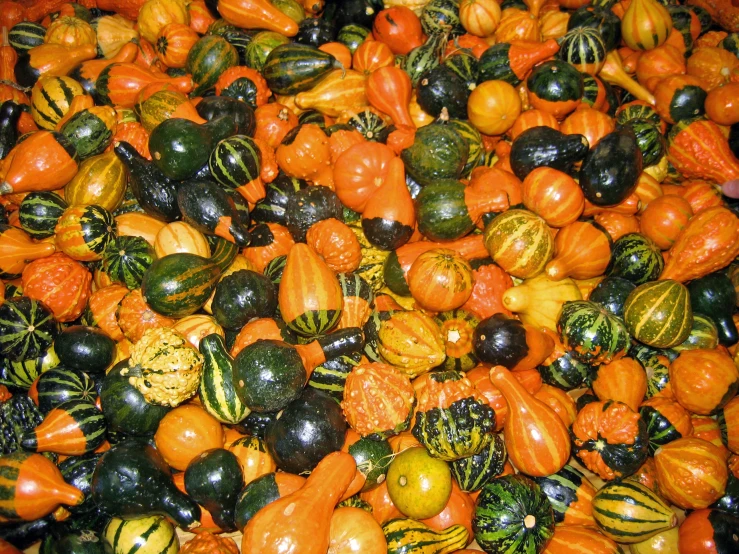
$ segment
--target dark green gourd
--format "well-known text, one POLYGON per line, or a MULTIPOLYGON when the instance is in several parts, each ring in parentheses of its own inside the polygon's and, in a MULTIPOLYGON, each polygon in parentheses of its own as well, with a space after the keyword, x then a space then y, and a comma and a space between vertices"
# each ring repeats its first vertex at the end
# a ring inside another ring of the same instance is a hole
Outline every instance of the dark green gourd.
POLYGON ((243 200, 238 193, 229 193, 216 183, 211 181, 199 180, 185 182, 180 185, 177 195, 178 204, 183 216, 183 220, 205 234, 216 235, 226 239, 242 247, 247 246, 250 241, 248 228, 249 222, 248 211, 239 210, 239 205, 243 200))
POLYGON ((238 496, 244 485, 244 477, 240 462, 236 455, 225 449, 213 449, 203 453, 192 460, 185 471, 184 484, 188 495, 212 514, 214 522, 225 531, 235 531, 234 510, 238 496))
POLYGON ((708 316, 716 326, 720 344, 727 346, 734 344, 739 340, 737 328, 732 317, 737 300, 736 290, 728 276, 721 272, 716 272, 690 282, 688 287, 692 309, 697 312, 708 316))

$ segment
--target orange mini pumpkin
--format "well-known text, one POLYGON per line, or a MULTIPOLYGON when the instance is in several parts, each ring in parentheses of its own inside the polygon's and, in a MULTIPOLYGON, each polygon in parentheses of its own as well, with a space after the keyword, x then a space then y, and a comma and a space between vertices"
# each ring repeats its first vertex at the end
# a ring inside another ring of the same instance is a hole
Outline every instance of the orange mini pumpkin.
POLYGON ((89 270, 82 265, 63 253, 55 253, 50 256, 31 262, 23 271, 22 284, 24 295, 42 302, 51 309, 57 321, 64 322, 72 321, 78 318, 84 309, 90 296, 92 276, 89 270))
POLYGON ((437 248, 423 253, 414 261, 408 274, 409 289, 413 297, 422 308, 432 311, 446 311, 458 308, 468 300, 472 291, 472 269, 468 262, 454 251, 442 248, 437 248))
POLYGON ((601 401, 613 400, 625 403, 633 410, 637 412, 647 390, 647 376, 640 363, 632 358, 625 357, 607 364, 601 365, 597 371, 597 376, 592 383, 593 390, 601 401))
POLYGON ((219 422, 201 407, 195 404, 182 404, 167 413, 161 421, 154 437, 157 449, 169 466, 182 472, 186 469, 190 461, 207 450, 215 448, 222 448, 224 443, 223 430, 219 422))
POLYGON ((162 316, 150 308, 144 299, 140 289, 135 289, 128 294, 121 300, 117 315, 117 322, 124 336, 134 343, 139 340, 147 329, 163 327, 172 327, 176 322, 176 320, 162 316))
POLYGON ((523 181, 523 202, 526 207, 544 219, 549 226, 556 227, 564 227, 575 222, 583 212, 584 206, 584 197, 582 190, 572 177, 555 169, 548 167, 539 167, 530 172, 523 181))
POLYGON ((718 350, 695 349, 681 352, 677 359, 670 365, 669 371, 671 387, 678 402, 687 409, 696 414, 708 415, 724 406, 736 393, 739 388, 739 373, 732 359, 726 354, 718 350))
POLYGON ((362 258, 361 247, 356 236, 348 226, 342 222, 333 218, 329 218, 316 223, 309 228, 306 237, 306 242, 318 255, 322 257, 328 267, 335 272, 352 272, 358 268, 362 258))
POLYGON ((640 228, 641 232, 663 250, 669 249, 674 243, 680 233, 688 223, 693 214, 691 206, 687 200, 675 195, 665 195, 651 201, 641 215, 640 220, 640 228))

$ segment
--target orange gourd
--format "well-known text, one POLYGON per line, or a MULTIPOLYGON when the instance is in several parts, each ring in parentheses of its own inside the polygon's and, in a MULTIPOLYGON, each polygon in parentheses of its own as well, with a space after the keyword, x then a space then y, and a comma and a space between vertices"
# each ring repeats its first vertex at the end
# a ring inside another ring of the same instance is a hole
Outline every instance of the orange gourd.
POLYGON ((351 209, 360 213, 364 211, 369 200, 382 185, 388 173, 391 160, 396 157, 391 148, 381 143, 373 142, 366 142, 352 146, 339 156, 333 168, 333 178, 336 194, 344 205, 351 209))
POLYGON ((739 59, 731 52, 723 48, 713 47, 706 47, 695 49, 687 60, 687 73, 700 81, 705 89, 709 91, 717 87, 730 81, 731 75, 739 66, 739 59))
POLYGON ((316 223, 309 228, 306 237, 306 242, 326 263, 331 270, 337 273, 350 273, 358 268, 362 258, 361 247, 356 236, 348 226, 342 222, 333 218, 329 218, 316 223))
POLYGON ((84 494, 77 488, 66 483, 60 471, 52 461, 40 454, 17 451, 0 457, 0 485, 6 493, 0 503, 2 511, 0 522, 32 521, 50 514, 60 505, 77 506, 84 500, 84 494))
POLYGON ((276 464, 262 440, 253 436, 243 436, 227 447, 238 459, 242 467, 245 486, 262 475, 276 471, 276 464))
POLYGON ((632 215, 621 214, 614 211, 606 210, 595 215, 594 219, 597 224, 604 228, 614 242, 624 235, 631 233, 636 233, 640 232, 640 226, 639 219, 632 215))
POLYGON ((665 7, 656 0, 632 0, 622 19, 621 27, 623 41, 633 50, 650 50, 659 46, 666 41, 672 29, 673 25, 670 14, 665 7))
POLYGON ((333 452, 320 461, 306 481, 302 488, 269 504, 257 512, 244 529, 241 550, 243 554, 326 554, 330 545, 330 527, 331 517, 336 505, 355 477, 356 465, 352 456, 343 452, 333 452))
POLYGON ((681 52, 673 46, 669 44, 664 44, 656 48, 642 53, 637 61, 636 74, 638 82, 648 90, 654 94, 658 81, 672 75, 680 75, 686 73, 686 65, 685 58, 681 52))
POLYGON ((52 22, 47 29, 44 41, 47 44, 58 44, 70 47, 77 47, 85 45, 97 45, 97 40, 95 31, 86 21, 72 16, 61 16, 52 22))
POLYGON ((470 495, 462 491, 454 480, 452 482, 452 491, 446 505, 442 511, 434 517, 426 519, 420 521, 433 529, 437 531, 442 531, 453 525, 463 525, 468 531, 470 537, 474 537, 474 532, 472 526, 472 521, 475 511, 475 504, 470 495))
POLYGON ((255 110, 256 126, 254 139, 263 141, 272 148, 277 148, 281 143, 287 133, 298 125, 298 117, 282 104, 275 102, 260 106, 255 110))
POLYGON ((560 126, 561 133, 570 134, 580 134, 586 137, 591 148, 594 148, 603 137, 615 129, 614 119, 599 110, 586 106, 581 106, 572 113, 564 120, 560 126))
POLYGON ((660 249, 668 250, 693 216, 692 208, 687 201, 679 196, 667 194, 650 201, 641 215, 639 224, 641 233, 653 241, 660 249))
POLYGON ((109 65, 101 73, 98 79, 105 79, 106 85, 106 93, 103 99, 106 104, 118 106, 125 108, 134 108, 139 94, 146 86, 156 83, 168 84, 172 89, 187 95, 193 90, 193 82, 191 76, 187 75, 180 77, 170 77, 151 68, 143 67, 135 63, 121 62, 109 65))
POLYGON ((4 225, 0 227, 0 275, 4 278, 14 278, 20 276, 29 262, 47 257, 55 252, 55 245, 50 242, 34 242, 26 232, 16 227, 4 225))
POLYGON ((140 289, 135 289, 125 296, 120 302, 120 306, 117 313, 117 322, 124 336, 133 343, 137 342, 143 335, 147 329, 166 327, 172 327, 176 322, 176 320, 162 316, 151 309, 145 301, 143 297, 140 289))
POLYGON ((576 279, 589 279, 603 274, 610 260, 611 250, 611 240, 608 234, 591 223, 584 221, 577 221, 559 230, 554 240, 555 252, 554 258, 547 263, 545 270, 548 276, 555 281, 568 277, 572 277, 576 279))
POLYGON ((236 337, 230 353, 234 357, 244 348, 260 339, 269 340, 284 340, 280 329, 274 319, 268 318, 260 318, 249 322, 242 328, 236 337))
POLYGON ((460 22, 466 31, 474 36, 483 37, 487 37, 493 34, 497 28, 501 18, 501 11, 500 6, 496 0, 462 0, 459 5, 459 16, 460 22))
POLYGON ((695 437, 682 437, 662 446, 655 452, 654 457, 660 493, 672 503, 684 509, 699 509, 707 507, 724 495, 728 477, 726 461, 721 450, 709 442, 695 437))
POLYGON ((730 126, 739 122, 739 82, 733 82, 711 89, 706 99, 705 105, 706 115, 714 122, 720 125, 730 126))
POLYGON ((672 363, 669 369, 670 385, 676 400, 686 409, 696 414, 707 415, 726 405, 735 394, 739 386, 739 373, 732 359, 726 354, 718 350, 695 349, 683 351, 672 363))
MULTIPOLYGON (((391 250, 398 248, 410 240, 416 225, 415 207, 406 183, 404 164, 400 158, 394 158, 389 161, 387 173, 383 183, 370 197, 366 204, 362 213, 362 226, 369 241, 382 249, 391 250)), ((474 216, 471 212, 469 217, 474 220, 474 216)), ((470 192, 471 186, 465 191, 470 192)))
POLYGON ((210 532, 204 531, 198 531, 195 537, 184 543, 179 549, 178 554, 239 554, 238 546, 233 538, 216 535, 210 532))
POLYGON ((18 23, 26 19, 26 9, 24 5, 14 1, 4 1, 0 3, 0 26, 9 29, 18 23))
POLYGON ((571 396, 561 389, 546 384, 542 384, 540 389, 534 395, 535 398, 543 402, 553 410, 559 417, 564 425, 569 428, 575 420, 577 413, 577 407, 575 402, 571 396))
POLYGON ((500 365, 490 370, 490 380, 500 391, 505 398, 509 409, 504 429, 504 438, 507 451, 511 460, 522 473, 533 476, 545 476, 557 472, 565 465, 570 455, 570 438, 567 429, 560 418, 550 407, 527 392, 510 371, 500 365))
POLYGON ((42 130, 35 132, 23 141, 16 145, 0 163, 0 194, 4 195, 22 192, 55 190, 64 186, 76 175, 78 168, 76 153, 70 154, 71 146, 67 147, 61 143, 51 131, 42 130))
POLYGON ((408 274, 408 283, 411 294, 416 301, 423 309, 440 312, 456 309, 468 300, 472 291, 472 269, 467 261, 452 250, 440 248, 430 250, 421 254, 413 263, 408 274))
POLYGON ((713 207, 702 211, 691 218, 675 240, 672 246, 660 279, 673 279, 681 282, 695 279, 727 266, 739 253, 739 243, 736 239, 739 228, 739 218, 725 207, 713 207))
POLYGON ((85 61, 94 59, 97 55, 96 45, 86 45, 71 47, 55 44, 41 44, 28 51, 28 58, 21 59, 16 66, 16 77, 20 86, 31 87, 41 76, 65 76, 78 64, 85 61))
POLYGON ((187 8, 190 21, 190 27, 199 34, 202 35, 206 34, 210 25, 216 21, 215 17, 213 16, 203 0, 196 0, 188 3, 187 8))
POLYGON ((119 306, 122 300, 130 291, 125 286, 118 284, 111 284, 95 291, 90 297, 88 303, 89 312, 93 323, 115 341, 120 341, 124 339, 124 336, 117 321, 116 314, 119 306))
MULTIPOLYGON (((361 493, 360 498, 372 506, 372 517, 381 525, 390 520, 395 518, 404 517, 394 504, 389 494, 386 481, 384 481, 379 486, 370 490, 361 493)), ((394 448, 394 452, 398 452, 410 447, 421 446, 409 432, 405 436, 402 434, 393 439, 404 438, 415 441, 413 444, 405 445, 397 449, 394 448)))
POLYGON ((573 224, 582 214, 584 207, 584 197, 582 190, 572 177, 555 169, 548 167, 539 167, 530 172, 523 181, 523 202, 526 207, 544 219, 549 226, 558 228, 573 224))
POLYGON ((713 207, 719 207, 723 206, 723 201, 721 197, 721 188, 707 181, 697 180, 692 181, 685 181, 682 186, 664 185, 662 186, 664 194, 675 194, 683 198, 690 204, 693 214, 697 214, 706 209, 713 207))
POLYGON ((301 110, 316 110, 328 117, 339 117, 353 111, 358 112, 369 106, 366 91, 366 76, 362 73, 349 69, 335 69, 327 74, 320 82, 308 90, 297 94, 294 98, 296 107, 301 110))
POLYGON ((331 153, 328 138, 321 128, 314 124, 305 124, 300 127, 290 141, 284 141, 275 149, 276 160, 280 168, 289 176, 307 180, 312 184, 326 186, 333 189, 334 185, 333 173, 331 165, 331 153))
POLYGON ((359 508, 351 507, 340 507, 334 511, 331 517, 330 525, 328 554, 348 554, 352 553, 373 554, 387 554, 387 542, 381 527, 369 512, 359 508))
POLYGON ((352 57, 352 53, 350 49, 342 43, 337 41, 332 41, 320 45, 318 49, 323 52, 329 53, 335 57, 342 67, 347 68, 351 68, 352 57))
POLYGON ((380 68, 394 65, 394 54, 388 45, 383 42, 376 40, 367 40, 359 45, 352 56, 352 68, 357 71, 369 75, 380 68))
POLYGON ((405 6, 400 5, 381 10, 376 16, 373 25, 372 33, 375 40, 385 43, 395 55, 406 55, 413 49, 425 43, 426 37, 422 30, 420 19, 412 10, 405 6))
POLYGON ((495 264, 489 264, 473 270, 473 285, 470 297, 461 308, 473 313, 482 319, 489 317, 497 313, 502 313, 511 317, 511 312, 505 308, 502 298, 505 291, 513 286, 513 281, 507 273, 495 264))
POLYGON ((575 525, 559 525, 555 527, 554 535, 543 550, 543 554, 568 554, 575 551, 596 553, 601 554, 618 554, 623 551, 616 543, 599 532, 593 526, 575 525))
POLYGON ((723 425, 725 428, 726 444, 729 450, 735 454, 739 452, 739 397, 735 397, 723 408, 721 416, 723 420, 723 425))
POLYGON ((539 38, 539 22, 536 16, 527 11, 516 8, 507 8, 501 11, 501 18, 498 26, 494 34, 495 40, 498 43, 504 42, 509 43, 516 41, 524 41, 537 42, 539 38))
POLYGON ((693 432, 691 436, 705 440, 717 447, 721 450, 725 459, 729 459, 731 453, 725 446, 723 442, 722 433, 717 420, 709 416, 692 415, 691 420, 693 432))
POLYGON ((617 51, 614 50, 608 53, 606 60, 598 75, 602 80, 612 85, 618 86, 626 90, 638 99, 654 106, 655 100, 651 92, 631 78, 624 70, 622 61, 617 51))
POLYGON ((404 70, 394 66, 386 66, 373 71, 367 79, 366 91, 367 99, 371 106, 389 115, 395 125, 402 125, 415 126, 408 109, 413 89, 409 75, 404 70))
POLYGON ((534 109, 530 109, 522 112, 508 132, 510 136, 511 140, 515 140, 522 132, 534 127, 541 126, 546 126, 560 131, 560 125, 556 118, 546 111, 534 109))
POLYGON ((192 47, 199 39, 198 33, 194 31, 191 27, 182 23, 175 22, 171 22, 160 29, 154 43, 157 52, 161 61, 169 67, 176 68, 184 68, 189 51, 192 47))
POLYGON ((702 119, 693 119, 678 122, 670 132, 668 139, 668 148, 667 155, 670 162, 685 178, 692 178, 709 179, 720 184, 739 178, 739 160, 734 156, 729 147, 726 139, 717 125, 713 121, 702 119))
POLYGON ((634 411, 638 411, 647 390, 647 378, 646 373, 639 362, 632 358, 626 357, 598 367, 596 379, 592 383, 592 387, 599 400, 603 401, 612 400, 621 402, 627 405, 634 411))
POLYGON ((218 3, 218 11, 222 18, 235 26, 246 29, 263 29, 279 33, 289 37, 295 36, 299 30, 296 22, 279 10, 267 0, 225 0, 218 3))
POLYGON ((521 99, 515 88, 504 80, 484 81, 475 88, 468 99, 467 110, 470 122, 482 133, 488 135, 501 135, 511 128, 522 111, 521 99))
POLYGON ((193 458, 210 449, 223 447, 223 431, 219 422, 201 407, 195 404, 183 404, 168 412, 161 421, 154 437, 157 449, 169 466, 183 472, 193 458))

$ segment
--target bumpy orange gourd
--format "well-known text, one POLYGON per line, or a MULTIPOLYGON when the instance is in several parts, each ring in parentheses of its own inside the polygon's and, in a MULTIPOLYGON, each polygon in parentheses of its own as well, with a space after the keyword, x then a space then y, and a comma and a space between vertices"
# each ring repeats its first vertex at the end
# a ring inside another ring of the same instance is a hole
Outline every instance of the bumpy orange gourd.
POLYGON ((62 322, 67 322, 75 320, 82 314, 91 293, 91 287, 92 275, 86 267, 61 252, 57 252, 48 257, 33 261, 24 269, 22 282, 24 295, 42 302, 51 309, 56 320, 62 322))
POLYGON ((339 273, 343 272, 350 273, 358 268, 362 258, 361 247, 355 235, 347 225, 340 221, 333 218, 329 218, 316 223, 309 228, 306 237, 307 244, 325 261, 327 266, 333 271, 339 273))
POLYGON ((676 399, 683 407, 696 414, 709 415, 715 410, 724 406, 736 393, 739 386, 739 373, 732 359, 726 354, 718 350, 697 349, 684 351, 671 363, 669 371, 671 388, 676 399))
POLYGON ((632 358, 625 357, 607 364, 601 365, 597 371, 597 377, 592 383, 593 390, 601 401, 613 400, 625 403, 633 410, 637 412, 647 391, 647 376, 640 363, 632 358))
POLYGON ((321 128, 314 124, 306 124, 301 126, 291 141, 281 143, 277 148, 275 154, 279 168, 289 176, 307 180, 313 184, 327 186, 333 189, 334 185, 333 171, 331 165, 331 153, 328 138, 321 128))
POLYGON ((505 443, 510 459, 521 472, 533 476, 545 476, 557 472, 565 465, 570 455, 570 440, 568 431, 561 419, 548 405, 530 395, 516 379, 511 372, 501 366, 496 366, 490 370, 490 379, 505 397, 509 410, 504 430, 505 443))
POLYGON ((330 545, 330 527, 331 517, 336 505, 353 480, 356 472, 356 465, 352 456, 343 452, 333 452, 320 461, 306 481, 302 488, 269 504, 258 512, 249 522, 244 530, 241 548, 242 554, 326 554, 330 545))
POLYGON ((668 136, 668 146, 667 155, 670 162, 685 178, 707 179, 720 184, 739 178, 739 161, 732 153, 725 138, 720 129, 713 121, 698 118, 682 121, 675 125, 671 130, 668 136))

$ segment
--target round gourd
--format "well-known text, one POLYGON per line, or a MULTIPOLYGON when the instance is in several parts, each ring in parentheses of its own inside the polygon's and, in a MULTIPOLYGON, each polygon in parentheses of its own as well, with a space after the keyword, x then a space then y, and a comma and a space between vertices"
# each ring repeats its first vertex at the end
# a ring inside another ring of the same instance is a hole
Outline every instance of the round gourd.
POLYGON ((47 29, 45 39, 45 44, 58 44, 69 47, 77 47, 87 45, 97 45, 97 39, 95 30, 85 21, 77 17, 67 16, 61 16, 52 22, 47 29))
POLYGON ((115 355, 115 342, 99 329, 77 325, 68 327, 55 338, 54 349, 62 365, 71 368, 96 373, 103 371, 111 364, 115 355))
POLYGON ((18 214, 21 227, 26 232, 32 237, 36 239, 43 239, 53 236, 56 225, 69 204, 57 194, 52 192, 38 191, 40 192, 30 192, 21 202, 18 214))
POLYGON ((441 124, 431 124, 418 129, 412 146, 402 151, 401 156, 408 174, 422 186, 429 185, 441 179, 457 179, 463 171, 469 151, 467 144, 460 134, 450 126, 441 124))
POLYGON ((116 224, 112 214, 100 206, 96 205, 73 205, 66 209, 55 227, 56 243, 61 250, 70 257, 79 261, 96 261, 101 259, 103 253, 110 242, 116 237, 116 224))
POLYGON ((624 303, 624 321, 628 330, 634 338, 650 346, 658 348, 668 348, 678 345, 687 339, 692 329, 693 318, 688 289, 679 282, 672 280, 660 280, 641 285, 631 292, 624 303))
POLYGON ((650 239, 639 233, 630 233, 617 239, 612 247, 611 258, 605 273, 608 276, 620 277, 626 279, 638 285, 657 279, 664 268, 664 259, 660 250, 650 239))
POLYGON ((526 210, 513 209, 505 212, 494 219, 486 226, 483 235, 484 244, 494 261, 510 275, 523 279, 531 278, 542 272, 553 255, 554 247, 554 242, 549 228, 544 220, 535 214, 526 210))
POLYGON ((64 403, 75 400, 94 403, 96 395, 95 385, 87 373, 58 366, 45 372, 40 375, 29 395, 36 401, 40 411, 45 414, 64 403))
POLYGON ((594 525, 592 514, 592 498, 595 493, 596 489, 584 474, 577 468, 568 464, 556 473, 549 476, 533 478, 552 503, 554 517, 556 524, 575 525, 594 525))
POLYGON ((250 320, 255 318, 272 316, 277 306, 277 290, 269 278, 254 271, 246 270, 240 270, 223 278, 215 288, 215 294, 212 305, 213 314, 220 325, 227 329, 240 329, 250 320))
POLYGON ((40 302, 24 296, 6 299, 0 307, 0 354, 14 361, 21 361, 36 358, 46 351, 51 344, 58 332, 58 326, 51 311, 40 302))
POLYGON ((566 33, 562 40, 558 54, 559 58, 567 62, 582 73, 597 74, 605 62, 606 53, 606 48, 605 43, 599 30, 593 28, 581 27, 576 27, 566 33))
POLYGON ((461 371, 468 371, 476 366, 478 361, 477 357, 474 353, 472 340, 475 329, 481 320, 473 314, 463 309, 442 312, 434 318, 441 330, 441 336, 445 343, 445 351, 447 356, 443 366, 447 369, 461 371))
POLYGON ((116 156, 115 152, 111 151, 87 159, 82 162, 76 175, 64 188, 64 198, 69 205, 83 204, 96 204, 109 211, 114 211, 121 205, 127 186, 127 173, 122 161, 116 156))
POLYGON ((542 63, 533 69, 526 82, 529 93, 529 100, 534 108, 541 109, 559 118, 563 117, 573 111, 581 99, 584 91, 583 78, 577 69, 565 61, 557 60, 542 63))
POLYGON ((502 473, 507 457, 504 440, 499 434, 493 434, 491 442, 478 453, 467 457, 455 460, 450 463, 451 472, 462 491, 473 492, 480 490, 484 485, 502 473))
POLYGON ((422 254, 413 262, 407 277, 411 294, 421 307, 427 310, 439 312, 456 309, 466 302, 472 291, 472 270, 468 262, 452 250, 444 249, 433 249, 422 254))
POLYGON ((629 333, 624 323, 594 302, 586 301, 571 301, 564 304, 557 324, 557 328, 565 348, 570 351, 576 359, 587 364, 598 365, 618 359, 625 355, 630 343, 629 333))
POLYGON ((74 97, 84 94, 82 86, 76 81, 69 77, 62 76, 58 77, 41 77, 34 86, 31 93, 31 115, 38 126, 43 129, 54 130, 57 124, 68 111, 74 97))
POLYGON ((479 84, 470 95, 467 106, 467 114, 470 121, 482 134, 497 135, 505 133, 514 123, 516 119, 520 114, 522 109, 520 97, 511 84, 501 80, 490 80, 479 84))
POLYGON ((105 528, 103 535, 104 540, 110 547, 114 554, 121 554, 139 549, 155 551, 164 554, 176 554, 179 549, 179 540, 175 531, 175 527, 164 517, 156 515, 141 518, 129 519, 124 519, 116 517, 112 518, 105 528))
POLYGON ((156 257, 154 249, 144 238, 132 236, 120 236, 110 243, 103 254, 102 265, 103 270, 110 278, 112 282, 120 282, 131 290, 140 286, 145 273, 154 261, 156 257))
POLYGON ((719 341, 717 328, 713 321, 708 317, 694 311, 692 328, 688 336, 685 341, 678 345, 673 346, 672 349, 680 352, 684 350, 703 349, 715 349, 719 341))

